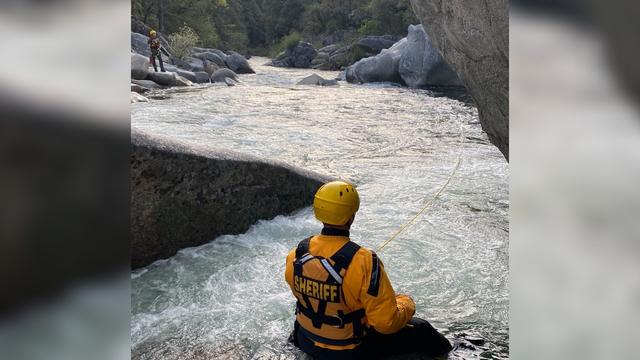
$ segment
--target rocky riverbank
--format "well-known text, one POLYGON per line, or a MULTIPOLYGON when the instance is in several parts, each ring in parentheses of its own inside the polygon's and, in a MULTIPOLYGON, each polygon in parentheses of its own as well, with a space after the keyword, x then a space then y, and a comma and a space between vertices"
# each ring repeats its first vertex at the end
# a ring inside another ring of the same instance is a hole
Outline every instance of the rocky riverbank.
POLYGON ((133 128, 131 136, 131 265, 134 269, 171 256, 182 248, 200 245, 224 234, 238 234, 244 232, 259 219, 270 219, 280 214, 286 214, 311 204, 315 192, 320 185, 329 179, 308 171, 242 154, 183 143, 160 136, 154 136, 133 128))
MULTIPOLYGON (((147 42, 149 37, 144 34, 135 31, 143 31, 147 34, 150 28, 138 21, 133 21, 131 37, 131 102, 148 101, 142 94, 152 90, 161 89, 176 86, 192 86, 196 84, 221 83, 230 86, 235 85, 239 80, 237 74, 254 73, 246 58, 240 54, 232 51, 225 52, 217 49, 195 47, 190 50, 191 55, 183 58, 179 58, 171 55, 171 48, 163 34, 157 33, 164 48, 169 52, 170 56, 163 55, 165 72, 156 72, 151 65, 149 60, 151 54, 147 42)), ((156 59, 158 71, 160 67, 156 59)))

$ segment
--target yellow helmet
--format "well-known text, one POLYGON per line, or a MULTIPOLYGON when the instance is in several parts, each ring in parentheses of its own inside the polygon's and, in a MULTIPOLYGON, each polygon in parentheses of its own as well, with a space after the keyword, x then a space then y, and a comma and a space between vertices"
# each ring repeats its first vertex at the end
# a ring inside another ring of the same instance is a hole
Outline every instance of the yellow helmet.
POLYGON ((345 225, 358 210, 360 202, 358 194, 356 190, 351 184, 341 181, 332 181, 321 186, 315 194, 313 206, 315 217, 321 222, 332 225, 345 225))
POLYGON ((154 30, 150 30, 149 33, 150 36, 154 36, 156 35, 156 31, 154 30))

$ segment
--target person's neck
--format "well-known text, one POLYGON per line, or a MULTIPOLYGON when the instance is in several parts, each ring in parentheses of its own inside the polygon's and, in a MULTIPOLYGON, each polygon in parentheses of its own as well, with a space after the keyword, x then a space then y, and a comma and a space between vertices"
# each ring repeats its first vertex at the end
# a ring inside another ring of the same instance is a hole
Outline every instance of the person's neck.
POLYGON ((333 236, 342 236, 349 237, 349 232, 350 226, 342 225, 344 226, 339 226, 329 225, 325 224, 322 230, 322 234, 324 235, 333 236))

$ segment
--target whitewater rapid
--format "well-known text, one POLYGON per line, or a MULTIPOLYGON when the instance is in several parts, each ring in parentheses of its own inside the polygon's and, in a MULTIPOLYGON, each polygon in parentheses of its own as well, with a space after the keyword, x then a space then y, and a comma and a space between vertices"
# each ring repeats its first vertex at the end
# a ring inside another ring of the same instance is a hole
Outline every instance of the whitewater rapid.
MULTIPOLYGON (((233 87, 212 85, 191 89, 168 90, 156 94, 167 99, 132 105, 132 126, 187 141, 244 152, 276 160, 354 182, 361 196, 361 207, 351 232, 353 241, 374 249, 422 207, 446 182, 460 155, 462 162, 450 184, 424 215, 379 254, 397 292, 412 294, 417 304, 417 315, 427 319, 450 338, 481 338, 484 344, 473 349, 458 349, 450 358, 508 358, 508 209, 508 164, 479 127, 477 109, 464 97, 449 97, 426 90, 413 90, 388 84, 354 85, 341 82, 339 87, 297 86, 296 81, 314 72, 328 79, 337 76, 337 72, 274 68, 261 65, 268 59, 254 58, 250 61, 257 73, 240 77, 243 84, 233 87)), ((293 323, 294 300, 283 278, 285 254, 300 240, 321 230, 308 207, 295 213, 260 222, 244 234, 222 236, 202 246, 181 250, 177 255, 132 272, 131 325, 132 357, 142 359, 191 359, 195 358, 282 359, 301 356, 285 342, 293 323)))

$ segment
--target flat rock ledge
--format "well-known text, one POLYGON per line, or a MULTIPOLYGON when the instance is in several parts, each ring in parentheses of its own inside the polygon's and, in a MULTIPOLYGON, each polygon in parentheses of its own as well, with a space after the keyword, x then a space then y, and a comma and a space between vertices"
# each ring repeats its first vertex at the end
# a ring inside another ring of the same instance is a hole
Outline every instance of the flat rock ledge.
POLYGON ((131 265, 133 269, 148 265, 157 260, 171 257, 183 248, 201 245, 225 234, 237 234, 246 232, 251 225, 262 219, 271 219, 278 215, 287 214, 312 204, 313 196, 319 186, 330 179, 315 173, 272 161, 234 152, 195 145, 156 135, 152 135, 137 129, 132 129, 131 138, 131 265))

